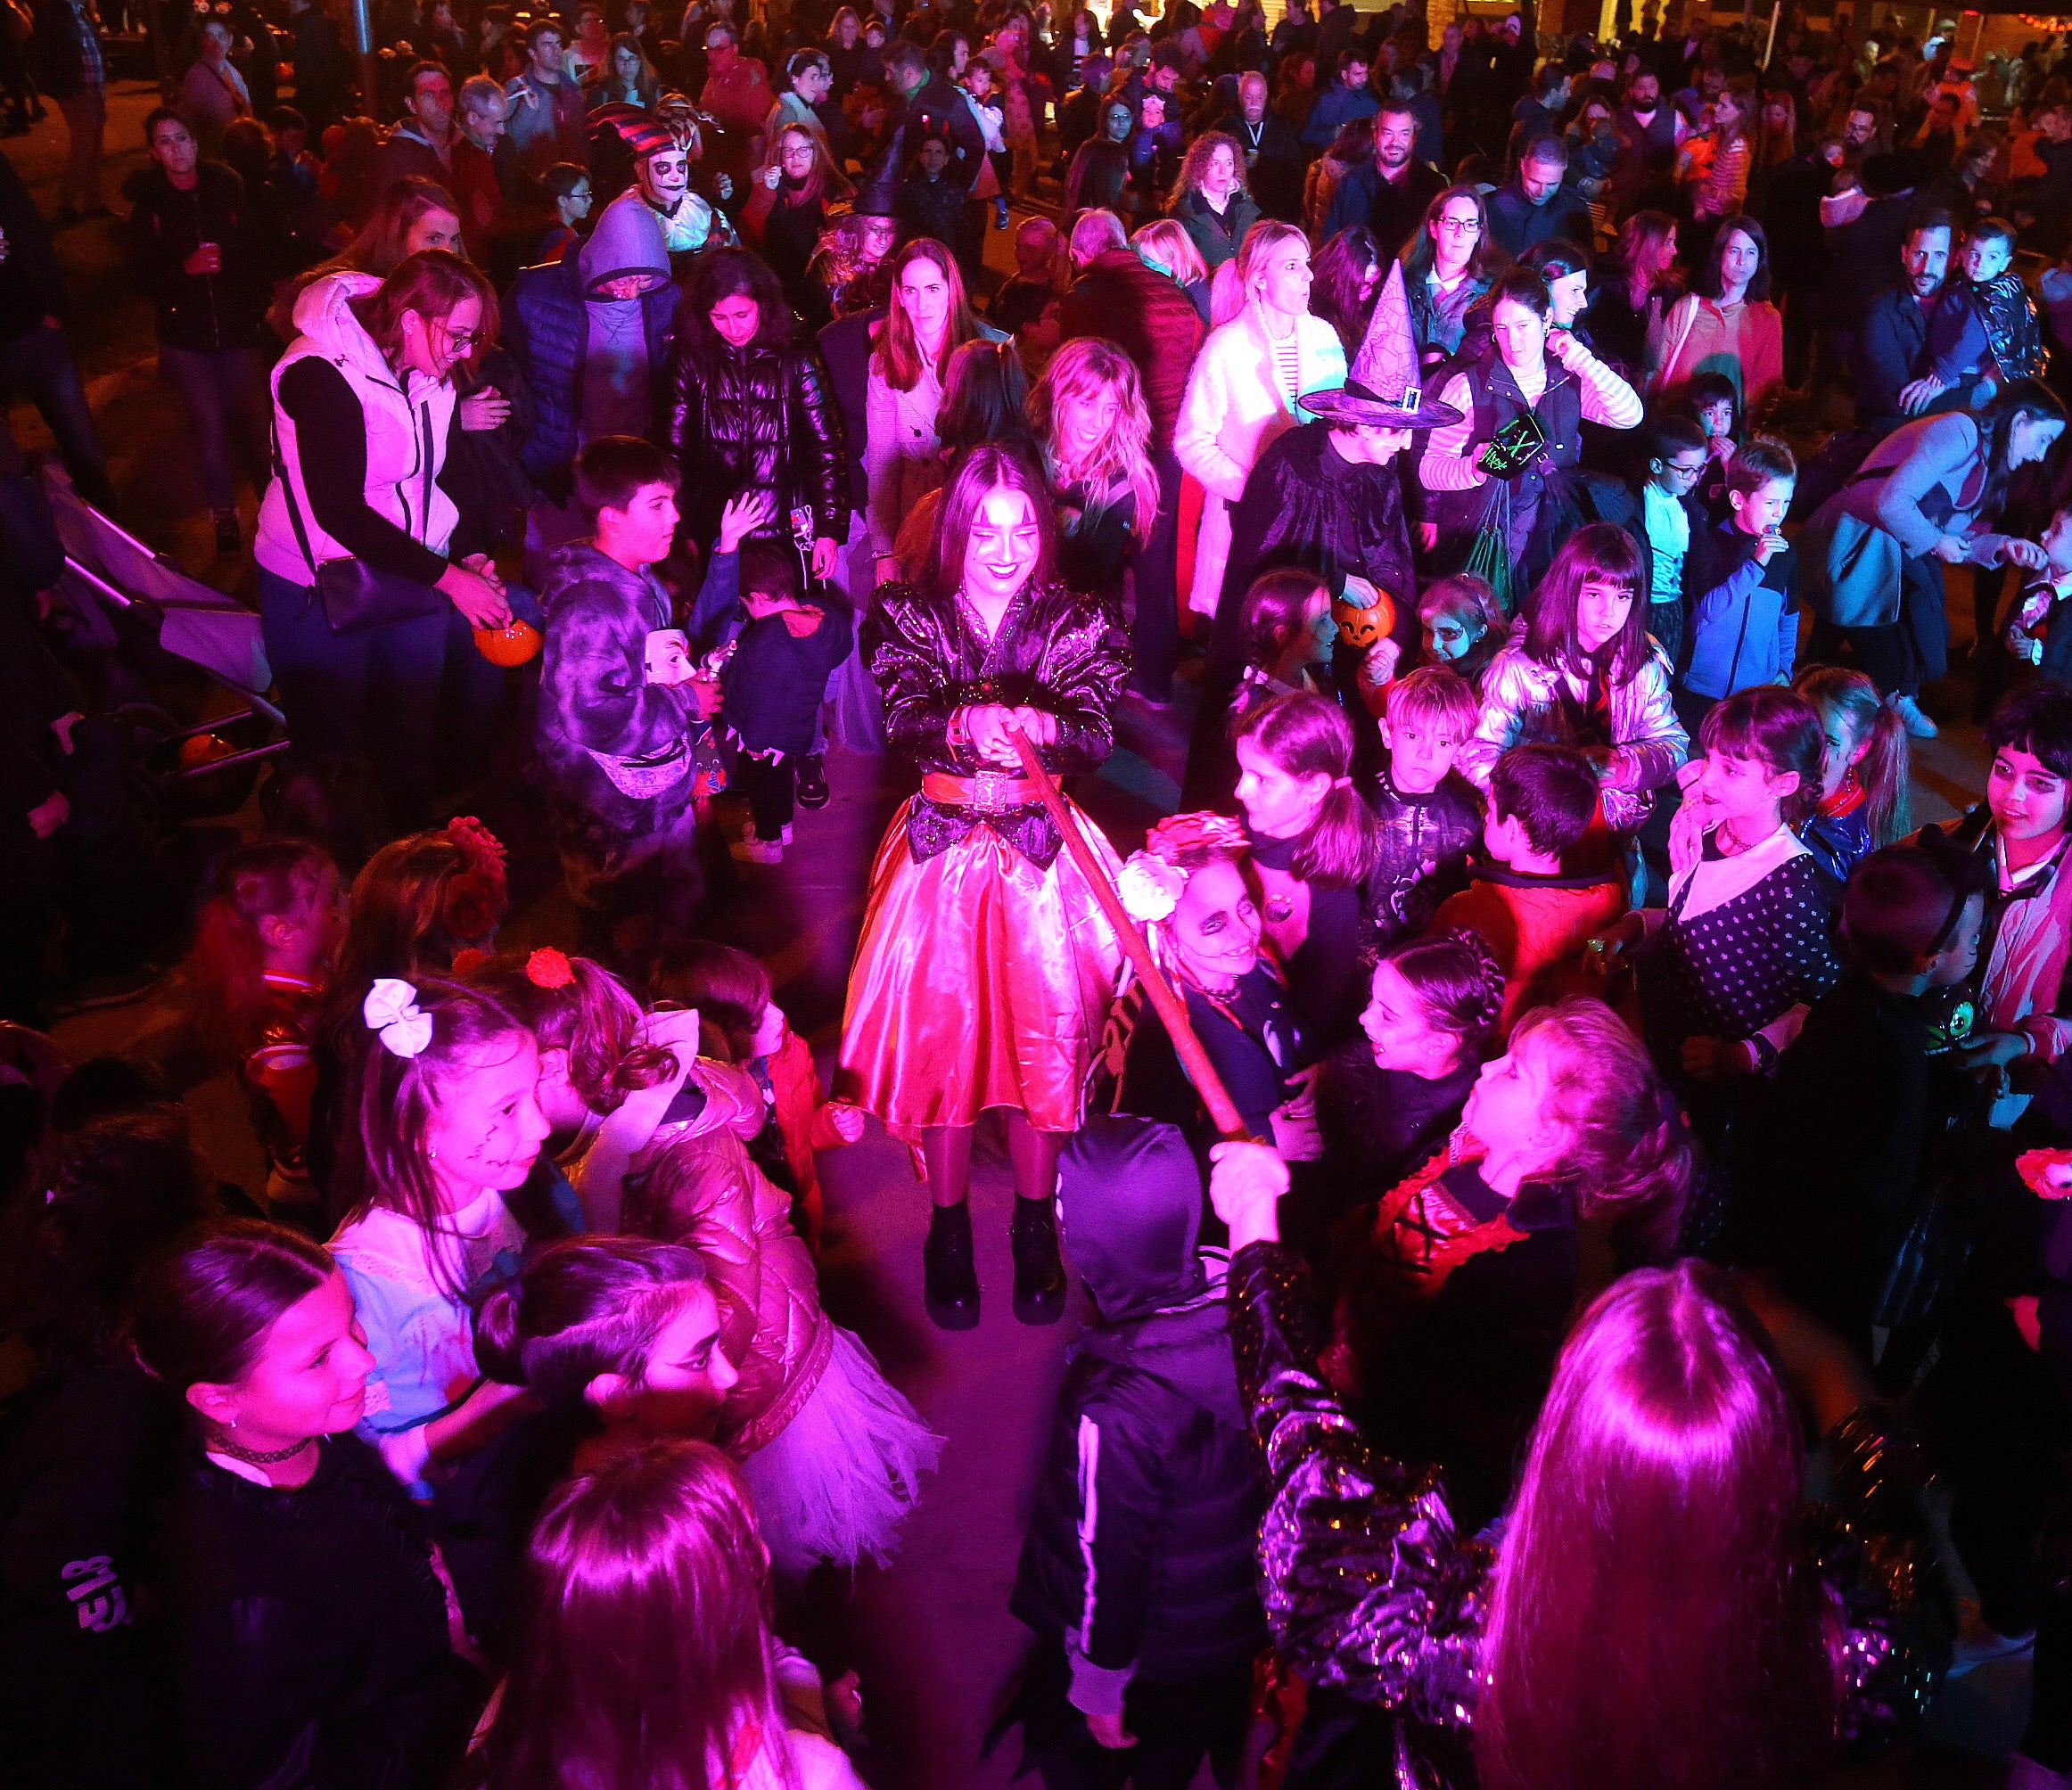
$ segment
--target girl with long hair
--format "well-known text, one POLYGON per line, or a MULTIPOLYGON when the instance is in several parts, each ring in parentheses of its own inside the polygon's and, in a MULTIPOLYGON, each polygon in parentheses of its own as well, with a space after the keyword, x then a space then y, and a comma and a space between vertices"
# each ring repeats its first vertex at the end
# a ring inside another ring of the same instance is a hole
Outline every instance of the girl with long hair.
POLYGON ((1801 830, 1802 840, 1837 883, 1846 883, 1851 871, 1869 852, 1899 842, 1911 835, 1911 749, 1903 721, 1895 708, 1882 701, 1871 679, 1860 671, 1836 666, 1813 666, 1800 671, 1791 688, 1813 705, 1823 729, 1823 755, 1819 804, 1801 830))
MULTIPOLYGON (((943 395, 936 423, 941 477, 950 476, 965 454, 988 441, 1032 458, 1040 452, 1028 415, 1030 392, 1025 372, 1013 342, 983 338, 963 344, 950 355, 943 395)), ((900 578, 910 580, 918 576, 927 558, 942 491, 941 484, 921 494, 900 524, 893 556, 900 578)))
MULTIPOLYGON (((882 193, 859 194, 851 211, 831 220, 820 238, 802 284, 801 310, 808 327, 818 332, 832 321, 883 305, 889 283, 886 265, 898 243, 898 221, 887 212, 882 193)), ((860 443, 850 442, 851 456, 859 458, 860 443)))
POLYGON ((569 1228, 602 1235, 621 1230, 625 1178, 632 1160, 645 1149, 684 1087, 699 1041, 695 1014, 646 1014, 625 986, 596 962, 547 947, 527 953, 505 952, 471 963, 459 979, 497 1001, 533 1034, 539 1068, 535 1096, 550 1129, 540 1167, 554 1178, 550 1197, 566 1212, 569 1228))
POLYGON ((1206 328, 1211 323, 1211 272, 1193 238, 1178 220, 1166 218, 1155 219, 1140 226, 1130 239, 1130 245, 1146 265, 1177 283, 1192 300, 1206 328))
POLYGON ((1601 780, 1599 807, 1603 827, 1615 836, 1635 834, 1653 808, 1655 791, 1673 779, 1689 754, 1689 740, 1671 702, 1672 667, 1644 628, 1647 600, 1638 548, 1616 524, 1593 523, 1578 530, 1563 546, 1526 605, 1525 628, 1496 654, 1482 679, 1483 709, 1475 734, 1460 749, 1455 765, 1484 792, 1496 759, 1511 746, 1536 739, 1578 746, 1598 765, 1601 780))
POLYGON ((1680 1088, 1694 1093, 1693 1119, 1714 1123, 1731 1085, 1767 1072, 1797 1033, 1807 1007, 1839 977, 1827 891, 1818 864, 1797 833, 1820 803, 1825 744, 1820 718, 1805 697, 1765 685, 1736 693, 1707 713, 1701 732, 1702 771, 1687 790, 1682 822, 1700 839, 1673 852, 1666 909, 1636 909, 1605 935, 1602 961, 1632 950, 1639 956, 1637 989, 1643 1034, 1658 1067, 1680 1088))
POLYGON ((1449 360, 1461 347, 1468 308, 1485 294, 1502 268, 1503 253, 1490 230, 1486 204, 1477 186, 1455 184, 1435 195, 1402 256, 1406 299, 1410 308, 1412 334, 1421 366, 1430 374, 1449 360))
POLYGON ((539 1106, 539 1055, 531 1033, 499 1002, 456 982, 377 978, 361 1003, 362 1035, 348 1072, 348 1101, 366 1163, 364 1193, 331 1240, 330 1250, 349 1281, 379 1386, 366 1420, 392 1473, 425 1497, 431 1474, 484 1447, 517 1415, 514 1393, 481 1384, 473 1361, 473 1310, 485 1292, 506 1276, 529 1236, 511 1201, 528 1183, 551 1128, 539 1106))
POLYGON ((709 1055, 690 1062, 684 1099, 672 1101, 630 1166, 621 1221, 624 1232, 694 1249, 703 1260, 723 1301, 725 1351, 740 1376, 718 1412, 714 1438, 743 1462, 777 1564, 788 1573, 802 1576, 817 1565, 887 1558, 941 1446, 852 1333, 831 1322, 821 1306, 813 1255, 791 1219, 792 1200, 767 1175, 749 1150, 771 1117, 762 1082, 750 1070, 757 1040, 730 1039, 724 1026, 703 1030, 709 1055))
POLYGON ((1780 393, 1783 384, 1782 316, 1770 299, 1768 242, 1759 224, 1738 213, 1724 218, 1711 240, 1703 267, 1690 292, 1673 305, 1664 322, 1649 387, 1649 398, 1660 407, 1673 408, 1684 402, 1692 380, 1701 373, 1716 372, 1733 381, 1741 416, 1754 425, 1780 393))
POLYGON ((1469 566, 1497 582, 1497 567, 1527 586, 1553 557, 1554 538, 1574 510, 1563 497, 1570 470, 1579 463, 1583 421, 1622 431, 1638 425, 1644 411, 1639 394, 1571 330, 1555 328, 1553 299, 1541 273, 1517 267, 1495 282, 1488 295, 1492 342, 1452 373, 1440 396, 1460 414, 1460 422, 1433 431, 1418 472, 1425 489, 1437 495, 1432 507, 1436 551, 1446 570, 1459 570, 1479 537, 1492 562, 1469 566), (1480 464, 1490 444, 1505 430, 1528 417, 1538 426, 1539 443, 1509 480, 1494 479, 1480 464))
MULTIPOLYGON (((1501 1541, 1486 1540, 1449 1463, 1441 1480, 1383 1436, 1363 1437, 1317 1371, 1305 1277, 1279 1241, 1275 1206, 1287 1173, 1254 1145, 1226 1145, 1212 1190, 1232 1233, 1231 1287, 1240 1384, 1270 1463, 1272 1493, 1261 1542, 1269 1620, 1283 1654, 1311 1685, 1311 1720, 1364 1727, 1370 1757, 1406 1757, 1419 1780, 1453 1790, 1580 1790, 1613 1782, 1642 1790, 1727 1790, 1743 1785, 1811 1786, 1825 1781, 1844 1744, 1916 1726, 1948 1650, 1943 1589, 1918 1514, 1918 1457, 1887 1428, 1863 1368, 1826 1334, 1767 1299, 1759 1322, 1720 1270, 1696 1260, 1631 1273, 1599 1296, 1554 1358, 1557 1330, 1541 1347, 1554 1374, 1536 1419, 1519 1428, 1525 1455, 1501 1541), (1837 1472, 1825 1502, 1808 1522, 1804 1428, 1786 1375, 1805 1394, 1837 1472)), ((1630 1097, 1648 1072, 1607 1013, 1580 1034, 1575 1001, 1543 1012, 1477 1086, 1475 1112, 1523 1135, 1576 1139, 1558 1169, 1595 1158, 1659 1178, 1670 1170, 1659 1113, 1630 1097), (1616 1054, 1602 1062, 1576 1053, 1599 1035, 1616 1054)), ((1498 1170, 1492 1152, 1480 1166, 1504 1179, 1547 1155, 1543 1145, 1498 1170)), ((1512 1208, 1549 1184, 1524 1179, 1512 1208)), ((1591 1203, 1588 1175, 1571 1184, 1591 1203)))
POLYGON ((594 84, 588 84, 591 109, 615 103, 652 109, 661 95, 661 77, 648 59, 639 38, 631 32, 622 31, 612 36, 594 84))
POLYGON ((522 1639, 480 1749, 489 1790, 556 1790, 571 1784, 678 1786, 686 1790, 861 1790, 861 1783, 833 1742, 790 1728, 769 1623, 769 1570, 757 1523, 738 1474, 719 1450, 696 1441, 668 1439, 618 1455, 560 1488, 543 1510, 528 1548, 520 1589, 522 1639))
MULTIPOLYGON (((1318 1113, 1327 1167, 1297 1200, 1296 1245, 1313 1256, 1337 1219, 1375 1186, 1393 1186, 1444 1147, 1486 1058, 1498 1048, 1504 996, 1503 968, 1482 936, 1466 928, 1441 927, 1426 936, 1399 941, 1382 950, 1370 977, 1364 979, 1360 1032, 1324 1060, 1319 1082, 1318 1113)), ((1336 1276, 1319 1266, 1327 1285, 1336 1276)))
POLYGON ((1168 210, 1187 230, 1211 273, 1237 255, 1249 230, 1262 214, 1249 190, 1243 152, 1234 138, 1217 129, 1197 135, 1188 149, 1173 186, 1168 210))
POLYGON ((777 278, 762 260, 744 250, 719 249, 700 259, 680 308, 669 378, 666 436, 684 475, 678 498, 685 529, 703 553, 717 539, 724 505, 747 488, 770 492, 777 528, 798 545, 816 581, 832 578, 849 526, 849 476, 838 404, 814 342, 802 337, 777 278))
POLYGON ((953 252, 937 241, 924 237, 906 244, 891 263, 889 311, 870 360, 867 399, 867 431, 862 455, 869 491, 867 521, 882 573, 890 560, 901 521, 922 495, 942 482, 938 419, 952 352, 973 340, 1006 341, 1006 335, 974 316, 953 252))
MULTIPOLYGON (((923 787, 896 815, 879 849, 845 1007, 837 1089, 907 1137, 918 1137, 934 1211, 925 1259, 930 1316, 947 1327, 970 1327, 979 1318, 968 1194, 972 1129, 982 1111, 1004 1106, 1017 1193, 1014 1227, 1017 1315, 1047 1323, 1061 1312, 1065 1283, 1051 1212, 1058 1147, 1078 1123, 1079 1090, 1114 992, 1120 951, 1085 879, 1024 776, 1015 735, 1028 740, 1053 776, 1096 769, 1113 749, 1112 711, 1128 671, 1127 639, 1119 610, 1058 579, 1056 518, 1046 479, 1015 454, 988 444, 968 454, 942 500, 922 578, 878 591, 883 640, 875 662, 892 743, 921 760, 923 787)), ((1120 867, 1100 833, 1074 814, 1069 821, 1112 873, 1120 867)))
POLYGON ((257 841, 230 852, 218 867, 213 893, 202 908, 186 968, 199 1030, 213 1047, 234 1055, 246 1093, 251 1117, 268 1163, 266 1194, 267 1211, 297 1208, 296 1216, 314 1223, 318 1196, 304 1162, 318 1073, 316 1026, 345 926, 338 868, 322 847, 307 840, 257 841))
POLYGON ((1252 849, 1251 865, 1268 940, 1287 970, 1295 1016, 1315 1054, 1336 1047, 1351 1030, 1359 1008, 1358 948, 1363 885, 1374 864, 1376 846, 1371 813, 1353 784, 1353 737, 1351 725, 1336 702, 1311 691, 1295 691, 1250 710, 1237 723, 1231 736, 1239 775, 1235 793, 1252 849))
POLYGON ((1788 88, 1774 88, 1762 94, 1759 116, 1755 126, 1755 146, 1751 156, 1748 179, 1751 209, 1763 210, 1777 172, 1797 154, 1797 127, 1796 101, 1788 88))
POLYGON ((1690 247, 1694 260, 1706 258, 1711 247, 1710 231, 1722 227, 1723 220, 1740 214, 1747 200, 1756 125, 1757 92, 1753 78, 1739 77, 1729 82, 1711 103, 1711 124, 1705 138, 1710 155, 1692 157, 1692 240, 1690 247))
POLYGON ((1330 324, 1309 311, 1311 275, 1308 242, 1298 228, 1275 220, 1262 220, 1249 231, 1234 267, 1244 308, 1234 319, 1210 333, 1190 372, 1175 433, 1175 456, 1205 489, 1188 606, 1213 616, 1218 606, 1232 537, 1229 507, 1242 497, 1246 479, 1267 448, 1285 431, 1311 417, 1298 401, 1306 393, 1344 385, 1346 355, 1330 324))
POLYGON ((1158 505, 1158 479, 1150 459, 1151 423, 1136 364, 1114 342, 1084 336, 1066 343, 1052 359, 1028 400, 1028 416, 1047 464, 1061 515, 1060 573, 1069 587, 1122 607, 1124 569, 1149 540, 1158 505))
POLYGON ((774 267, 787 296, 794 304, 800 302, 807 269, 827 223, 827 209, 851 199, 854 189, 832 160, 824 135, 804 125, 792 122, 774 133, 768 166, 755 171, 741 222, 744 234, 774 267))
POLYGON ((1678 255, 1678 221, 1666 212, 1642 209, 1629 215, 1621 226, 1616 255, 1602 273, 1597 292, 1584 316, 1595 350, 1636 387, 1645 381, 1656 343, 1669 311, 1681 295, 1673 273, 1678 255))
POLYGON ((1821 631, 1847 643, 1857 665, 1895 706, 1913 737, 1934 737, 1936 727, 1919 708, 1920 691, 1946 670, 1949 632, 1944 583, 1945 565, 1965 563, 1982 568, 2005 563, 2040 571, 2047 557, 2035 542, 2010 538, 1998 528, 2015 472, 2044 459, 2066 429, 2066 407, 2046 386, 2032 379, 2006 383, 1982 411, 1925 416, 1903 424, 1873 448, 1854 481, 1822 505, 1798 539, 1802 579, 1821 631))
MULTIPOLYGON (((1579 1293, 1587 1294, 1579 1231, 1587 1224, 1609 1252, 1588 1269, 1598 1278, 1673 1254, 1695 1167, 1690 1135, 1638 1039, 1602 1001, 1580 995, 1522 1014, 1505 1048, 1492 1045, 1449 1138, 1341 1232, 1351 1244, 1340 1269, 1331 1377, 1361 1408, 1377 1443, 1410 1457, 1443 1463, 1451 1508, 1476 1530, 1501 1514, 1579 1293)), ((1492 958, 1467 977, 1460 991, 1476 1022, 1501 1014, 1501 978, 1492 958)), ((1411 1051, 1410 1036, 1379 1025, 1392 1049, 1411 1051)))
POLYGON ((161 1540, 169 1574, 163 1598, 176 1749, 185 1776, 195 1783, 251 1787, 297 1778, 315 1785, 432 1782, 462 1744, 481 1688, 458 1651, 467 1642, 422 1512, 358 1433, 376 1383, 347 1275, 322 1247, 282 1227, 244 1219, 210 1224, 158 1259, 139 1287, 129 1331, 136 1359, 184 1407, 188 1419, 161 1540))
POLYGON ((293 744, 302 755, 371 760, 396 826, 419 825, 432 796, 441 686, 450 644, 461 628, 505 628, 514 616, 489 555, 448 554, 460 510, 438 481, 450 447, 460 365, 497 338, 499 308, 493 286, 460 257, 436 249, 409 255, 384 279, 344 273, 312 284, 294 307, 299 336, 272 373, 278 475, 261 502, 256 543, 262 628, 293 744), (348 559, 423 593, 421 610, 337 632, 320 569, 348 559))
MULTIPOLYGON (((1284 975, 1264 942, 1262 917, 1245 866, 1249 849, 1243 827, 1226 816, 1185 812, 1159 820, 1125 866, 1120 891, 1133 917, 1143 924, 1197 1037, 1251 1136, 1273 1139, 1286 1160, 1305 1160, 1319 1154, 1305 1052, 1284 975)), ((1220 1137, 1159 1014, 1149 1003, 1141 982, 1133 980, 1121 991, 1104 1036, 1089 1104, 1093 1111, 1136 1115, 1177 1127, 1205 1168, 1210 1146, 1220 1137)))
POLYGON ((339 274, 361 274, 382 280, 410 255, 436 249, 466 259, 457 203, 445 187, 422 177, 413 176, 391 183, 382 193, 346 248, 299 276, 268 316, 269 324, 287 341, 298 335, 295 314, 305 293, 321 279, 339 274))
POLYGON ((1364 340, 1385 271, 1371 232, 1359 225, 1340 231, 1320 248, 1314 263, 1309 308, 1333 326, 1350 364, 1364 340))
POLYGON ((1076 217, 1081 210, 1094 209, 1109 209, 1126 219, 1140 210, 1133 189, 1129 148, 1137 129, 1136 111, 1126 92, 1112 91, 1101 101, 1098 129, 1075 150, 1066 177, 1065 216, 1076 217))

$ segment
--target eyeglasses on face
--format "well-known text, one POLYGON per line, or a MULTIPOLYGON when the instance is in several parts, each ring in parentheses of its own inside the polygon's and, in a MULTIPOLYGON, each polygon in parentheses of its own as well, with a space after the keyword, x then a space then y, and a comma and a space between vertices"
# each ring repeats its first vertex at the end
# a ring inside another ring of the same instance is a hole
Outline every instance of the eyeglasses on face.
POLYGON ((486 331, 480 327, 470 330, 455 330, 442 319, 440 325, 441 332, 450 345, 464 351, 471 351, 481 345, 486 338, 486 331))
POLYGON ((1438 220, 1438 227, 1451 234, 1479 234, 1481 227, 1480 222, 1474 218, 1463 218, 1447 217, 1438 220))

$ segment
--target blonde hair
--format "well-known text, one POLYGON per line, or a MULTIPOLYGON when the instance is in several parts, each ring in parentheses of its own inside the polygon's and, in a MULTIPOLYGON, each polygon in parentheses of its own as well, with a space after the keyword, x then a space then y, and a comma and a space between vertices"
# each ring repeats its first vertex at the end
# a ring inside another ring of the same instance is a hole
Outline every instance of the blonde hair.
POLYGON ((1031 423, 1043 446, 1053 483, 1065 484, 1083 480, 1098 497, 1119 479, 1129 484, 1134 501, 1132 531, 1139 546, 1148 540, 1159 505, 1158 480, 1147 454, 1152 425, 1136 365, 1114 342, 1089 336, 1066 342, 1054 357, 1027 402, 1031 423), (1061 406, 1066 401, 1090 403, 1106 390, 1114 392, 1117 404, 1116 422, 1089 465, 1067 469, 1059 461, 1055 429, 1061 406))
POLYGON ((1307 252, 1308 238, 1299 227, 1269 218, 1252 225, 1235 260, 1237 276, 1246 301, 1256 300, 1270 258, 1286 242, 1300 243, 1307 252))
POLYGON ((1139 228, 1130 244, 1139 251, 1140 259, 1146 250, 1168 269, 1177 283, 1186 287, 1208 277, 1208 270, 1197 247, 1182 225, 1174 218, 1158 218, 1139 228))

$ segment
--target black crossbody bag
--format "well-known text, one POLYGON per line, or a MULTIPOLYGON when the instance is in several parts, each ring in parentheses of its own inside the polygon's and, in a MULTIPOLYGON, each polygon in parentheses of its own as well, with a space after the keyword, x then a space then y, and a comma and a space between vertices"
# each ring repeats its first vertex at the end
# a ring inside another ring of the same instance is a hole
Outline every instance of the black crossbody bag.
POLYGON ((347 555, 317 563, 282 454, 276 429, 272 437, 274 471, 280 482, 289 518, 301 554, 312 571, 315 591, 331 632, 339 635, 355 634, 393 623, 424 619, 441 612, 448 602, 442 591, 415 579, 380 570, 347 555))

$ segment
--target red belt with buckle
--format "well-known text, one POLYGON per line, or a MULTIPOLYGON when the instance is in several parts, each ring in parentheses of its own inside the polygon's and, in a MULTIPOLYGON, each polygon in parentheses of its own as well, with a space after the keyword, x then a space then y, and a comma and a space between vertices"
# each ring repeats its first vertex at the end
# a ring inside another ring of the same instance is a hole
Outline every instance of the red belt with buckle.
POLYGON ((1038 784, 1030 778, 1001 773, 983 772, 968 776, 931 771, 922 778, 921 793, 925 799, 942 805, 967 809, 981 814, 992 815, 1037 804, 1041 801, 1038 784))

